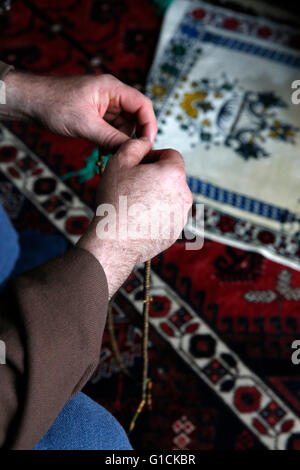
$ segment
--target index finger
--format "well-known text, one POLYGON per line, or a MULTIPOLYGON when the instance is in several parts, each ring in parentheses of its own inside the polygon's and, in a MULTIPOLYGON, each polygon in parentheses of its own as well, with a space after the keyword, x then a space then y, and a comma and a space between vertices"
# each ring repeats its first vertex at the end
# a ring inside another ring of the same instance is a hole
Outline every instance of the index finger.
POLYGON ((123 84, 122 91, 120 97, 120 103, 123 110, 132 114, 136 114, 137 118, 137 123, 141 131, 141 137, 146 137, 153 143, 155 139, 157 132, 157 126, 156 117, 154 112, 152 103, 150 99, 134 88, 127 85, 123 84))

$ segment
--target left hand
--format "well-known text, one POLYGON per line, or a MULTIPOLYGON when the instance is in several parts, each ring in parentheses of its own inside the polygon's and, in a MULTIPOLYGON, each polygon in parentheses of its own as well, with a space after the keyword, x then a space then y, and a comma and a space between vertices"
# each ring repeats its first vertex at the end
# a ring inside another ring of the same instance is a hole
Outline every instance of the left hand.
POLYGON ((64 136, 85 138, 100 146, 103 152, 113 152, 135 132, 138 137, 147 137, 153 144, 157 131, 156 119, 151 101, 139 91, 123 83, 111 75, 58 77, 32 75, 13 71, 9 73, 6 79, 7 99, 7 105, 12 115, 6 117, 32 119, 40 123, 51 131, 64 136))

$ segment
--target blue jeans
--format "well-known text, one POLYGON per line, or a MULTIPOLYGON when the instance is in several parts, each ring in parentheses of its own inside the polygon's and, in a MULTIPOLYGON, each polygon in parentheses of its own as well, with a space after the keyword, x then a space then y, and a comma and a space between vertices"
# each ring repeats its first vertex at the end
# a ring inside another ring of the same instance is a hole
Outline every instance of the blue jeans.
MULTIPOLYGON (((56 419, 54 423, 43 438, 35 445, 34 450, 128 450, 132 449, 124 430, 115 418, 101 406, 82 393, 79 393, 67 403, 56 419)), ((63 237, 56 235, 46 235, 27 231, 20 234, 19 238, 0 203, 0 291, 10 275, 20 273, 63 253, 67 247, 63 237)))
POLYGON ((84 393, 79 393, 67 403, 52 426, 41 440, 34 448, 34 450, 128 450, 132 449, 124 430, 115 418, 106 410, 88 397, 84 393))
POLYGON ((6 213, 0 203, 0 290, 11 273, 14 267, 19 256, 19 249, 18 236, 16 232, 11 224, 9 219, 6 213))

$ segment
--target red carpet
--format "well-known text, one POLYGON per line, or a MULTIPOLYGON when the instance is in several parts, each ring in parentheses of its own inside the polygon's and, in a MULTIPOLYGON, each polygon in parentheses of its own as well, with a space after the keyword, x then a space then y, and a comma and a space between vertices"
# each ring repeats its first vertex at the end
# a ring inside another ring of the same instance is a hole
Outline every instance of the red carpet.
MULTIPOLYGON (((185 251, 182 243, 178 243, 153 262, 150 363, 153 382, 153 407, 142 416, 131 438, 134 447, 142 449, 231 449, 298 448, 300 440, 300 367, 291 363, 292 341, 300 338, 299 305, 300 273, 273 263, 254 253, 248 253, 207 240, 200 252, 185 251)), ((10 23, 2 28, 1 59, 13 62, 18 68, 39 73, 64 74, 99 72, 113 73, 129 84, 142 86, 150 65, 160 27, 160 19, 150 1, 119 0, 16 0, 13 4, 10 23)), ((66 199, 72 205, 76 194, 87 205, 92 206, 98 178, 81 185, 76 178, 68 179, 64 192, 64 207, 59 211, 61 193, 53 190, 51 177, 39 189, 45 196, 49 188, 49 197, 42 213, 37 207, 35 194, 27 192, 22 195, 21 183, 35 168, 34 160, 29 156, 16 167, 0 172, 0 196, 18 229, 26 228, 47 233, 58 232, 61 220, 67 220, 61 231, 67 236, 78 234, 84 229, 84 220, 67 219, 66 199)), ((118 371, 118 366, 112 354, 109 338, 105 333, 101 361, 93 379, 86 388, 87 393, 109 409, 127 429, 140 398, 140 387, 118 371)), ((94 146, 84 141, 64 139, 24 124, 11 123, 6 127, 24 142, 41 163, 45 162, 55 176, 60 176, 81 167, 94 146)), ((138 269, 119 295, 115 312, 116 330, 123 358, 133 376, 140 378, 141 276, 138 269)), ((13 161, 19 144, 16 139, 12 144, 0 146, 0 170, 4 162, 13 161)))

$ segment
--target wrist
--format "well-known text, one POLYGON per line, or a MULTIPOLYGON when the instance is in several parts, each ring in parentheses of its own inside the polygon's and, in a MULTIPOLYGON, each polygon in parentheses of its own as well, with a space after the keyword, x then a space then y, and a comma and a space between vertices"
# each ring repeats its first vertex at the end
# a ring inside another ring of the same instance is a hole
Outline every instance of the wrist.
POLYGON ((103 240, 97 236, 96 229, 97 219, 95 218, 92 222, 87 231, 78 242, 77 245, 89 252, 99 261, 105 273, 107 280, 109 295, 110 299, 126 280, 130 274, 137 262, 135 255, 131 251, 129 246, 126 246, 126 242, 113 239, 103 240))
POLYGON ((37 113, 37 109, 40 100, 43 95, 38 89, 40 86, 39 82, 42 77, 40 77, 29 74, 16 71, 11 71, 7 76, 5 80, 6 92, 6 104, 3 110, 5 114, 4 118, 10 119, 27 120, 35 119, 37 113))

